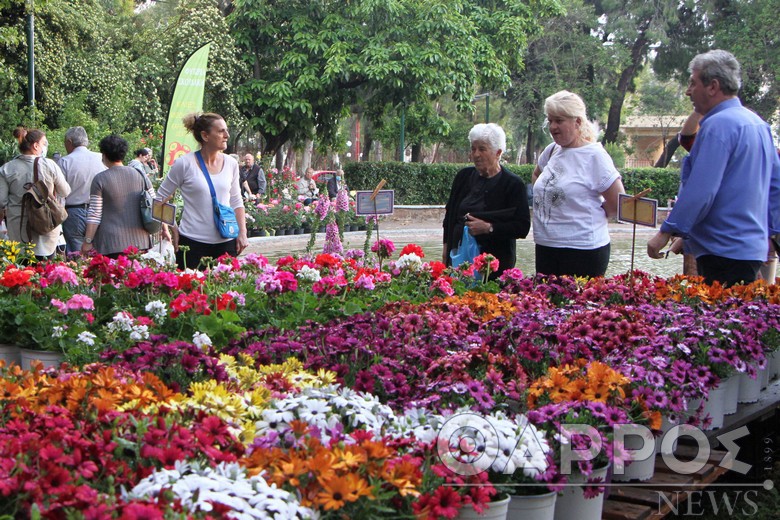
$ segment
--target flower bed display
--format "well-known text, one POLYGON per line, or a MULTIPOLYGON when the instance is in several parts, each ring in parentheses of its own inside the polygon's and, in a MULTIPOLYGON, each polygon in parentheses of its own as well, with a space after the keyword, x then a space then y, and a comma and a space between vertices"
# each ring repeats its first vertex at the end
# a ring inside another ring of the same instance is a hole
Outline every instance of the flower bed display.
MULTIPOLYGON (((177 271, 153 254, 26 266, 7 263, 0 273, 0 333, 17 345, 62 351, 67 362, 58 369, 26 371, 15 365, 0 369, 0 515, 102 518, 398 518, 452 518, 467 504, 480 511, 502 496, 560 489, 567 480, 560 442, 583 448, 587 441, 565 425, 582 424, 596 429, 604 444, 598 458, 575 466, 585 476, 625 453, 612 434, 615 425, 636 424, 659 430, 662 411, 696 426, 710 420, 688 406, 735 372, 754 377, 780 343, 780 289, 759 283, 726 289, 689 278, 658 279, 639 272, 610 279, 524 277, 518 270, 509 270, 496 282, 486 282, 492 260, 489 256, 455 271, 425 260, 418 246, 408 245, 395 257, 394 245, 385 241, 371 248, 373 255, 329 254, 282 258, 273 265, 260 255, 215 260, 206 271, 177 271), (481 433, 475 445, 463 445, 460 429, 481 433)), ((591 479, 585 496, 600 494, 599 479, 591 479)))

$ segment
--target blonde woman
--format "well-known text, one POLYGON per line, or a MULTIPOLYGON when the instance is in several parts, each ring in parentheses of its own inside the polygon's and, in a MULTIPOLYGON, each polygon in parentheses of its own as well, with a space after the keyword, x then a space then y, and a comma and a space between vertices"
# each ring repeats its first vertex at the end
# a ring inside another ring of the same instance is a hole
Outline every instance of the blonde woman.
POLYGON ((533 234, 536 245, 536 272, 546 274, 596 277, 605 275, 610 256, 610 239, 607 220, 617 214, 618 195, 624 191, 620 175, 606 151, 596 140, 596 134, 587 116, 585 103, 579 96, 567 91, 561 91, 547 98, 544 106, 550 133, 554 141, 541 154, 532 177, 533 187, 533 234))

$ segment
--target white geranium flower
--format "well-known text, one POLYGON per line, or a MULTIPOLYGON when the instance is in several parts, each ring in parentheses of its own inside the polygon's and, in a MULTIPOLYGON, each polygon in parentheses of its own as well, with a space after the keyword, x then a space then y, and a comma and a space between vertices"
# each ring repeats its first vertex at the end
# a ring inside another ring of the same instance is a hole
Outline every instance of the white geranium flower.
POLYGON ((421 258, 417 255, 413 253, 409 253, 401 256, 396 262, 396 266, 400 269, 406 268, 412 271, 418 271, 422 269, 423 262, 421 258))
POLYGON ((133 323, 133 318, 128 312, 120 311, 113 317, 111 322, 106 326, 110 332, 123 331, 130 331, 132 327, 133 323))
POLYGON ((94 346, 95 342, 96 335, 87 331, 85 331, 80 333, 77 337, 77 341, 85 344, 90 346, 94 346))
POLYGON ((302 281, 311 282, 316 282, 321 279, 321 275, 319 270, 305 265, 304 264, 299 271, 296 276, 302 281))
POLYGON ((149 333, 147 325, 133 325, 130 335, 130 339, 134 341, 138 341, 145 340, 149 338, 149 333))
POLYGON ((145 307, 145 311, 150 314, 152 318, 159 321, 165 318, 167 314, 167 308, 166 304, 159 300, 155 300, 148 303, 145 307))
POLYGON ((145 253, 141 255, 141 259, 150 261, 155 263, 160 266, 165 266, 168 262, 165 255, 161 254, 158 250, 151 249, 145 253))
POLYGON ((59 338, 63 337, 67 328, 68 327, 62 326, 54 326, 52 330, 52 338, 59 338))
POLYGON ((212 346, 212 341, 208 335, 201 332, 197 331, 193 334, 193 338, 192 340, 195 345, 202 349, 206 347, 212 346))

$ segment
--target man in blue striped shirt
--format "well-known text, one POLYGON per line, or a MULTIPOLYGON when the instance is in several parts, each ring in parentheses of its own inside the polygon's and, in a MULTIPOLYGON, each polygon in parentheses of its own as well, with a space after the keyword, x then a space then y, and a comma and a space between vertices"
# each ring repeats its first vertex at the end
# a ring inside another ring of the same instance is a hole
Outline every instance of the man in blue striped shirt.
POLYGON ((658 233, 648 241, 647 250, 651 258, 663 258, 661 250, 673 236, 684 237, 686 250, 696 256, 698 273, 704 276, 706 283, 720 282, 725 285, 754 281, 759 268, 766 258, 768 237, 780 233, 780 161, 773 143, 770 127, 756 114, 742 106, 737 94, 741 85, 739 63, 732 54, 721 50, 714 50, 697 56, 689 63, 690 79, 686 94, 690 97, 695 111, 703 115, 695 142, 681 169, 681 186, 677 202, 658 233))

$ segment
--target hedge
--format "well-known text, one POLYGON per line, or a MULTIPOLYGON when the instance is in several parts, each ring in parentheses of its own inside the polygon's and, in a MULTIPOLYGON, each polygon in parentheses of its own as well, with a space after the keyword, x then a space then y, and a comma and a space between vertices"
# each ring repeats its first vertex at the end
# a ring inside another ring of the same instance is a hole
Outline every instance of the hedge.
MULTIPOLYGON (((438 163, 434 164, 390 162, 354 162, 345 165, 344 172, 348 186, 354 190, 373 190, 382 179, 387 180, 386 189, 395 189, 395 204, 400 205, 442 205, 446 203, 453 180, 458 171, 471 164, 438 163)), ((628 193, 635 193, 648 188, 653 189, 647 196, 659 200, 659 206, 665 206, 667 199, 674 198, 678 191, 679 179, 679 169, 641 168, 625 168, 620 170, 623 178, 623 182, 628 193)), ((534 165, 525 165, 504 165, 507 168, 529 184, 534 165)))

